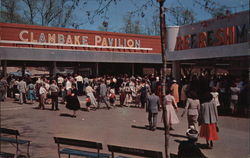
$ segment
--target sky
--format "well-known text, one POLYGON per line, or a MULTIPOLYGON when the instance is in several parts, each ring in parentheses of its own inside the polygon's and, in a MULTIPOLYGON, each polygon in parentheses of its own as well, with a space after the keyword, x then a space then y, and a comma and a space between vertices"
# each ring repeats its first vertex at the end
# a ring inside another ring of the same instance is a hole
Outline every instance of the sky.
MULTIPOLYGON (((107 21, 109 24, 109 31, 116 32, 120 30, 123 25, 123 17, 126 16, 129 11, 134 11, 138 9, 137 5, 138 6, 140 6, 145 3, 145 0, 117 0, 117 4, 112 3, 109 7, 107 12, 106 13, 106 17, 108 18, 103 18, 104 14, 100 16, 95 17, 93 23, 90 24, 85 15, 81 15, 79 10, 79 15, 77 11, 77 15, 75 18, 82 21, 84 18, 81 17, 85 17, 84 24, 79 28, 81 29, 94 30, 98 30, 98 27, 101 26, 101 25, 103 21, 107 21)), ((165 2, 164 6, 166 7, 180 5, 184 7, 194 11, 197 19, 197 23, 199 21, 206 20, 211 18, 211 15, 197 5, 198 4, 194 5, 193 0, 165 0, 165 2)), ((249 8, 249 1, 247 0, 216 0, 217 5, 225 5, 231 7, 232 12, 239 12, 243 10, 248 10, 249 8)), ((148 25, 151 20, 150 18, 151 18, 155 11, 154 10, 158 7, 156 2, 156 6, 155 6, 148 8, 144 11, 145 15, 144 18, 139 17, 141 16, 135 15, 134 19, 137 19, 141 21, 143 26, 144 25, 148 25)), ((83 10, 87 10, 92 11, 97 8, 98 4, 95 0, 88 0, 88 7, 83 9, 83 10)), ((171 19, 169 19, 168 15, 166 15, 167 19, 167 25, 171 26, 172 24, 171 19)), ((155 1, 157 0, 153 0, 151 1, 155 1)))

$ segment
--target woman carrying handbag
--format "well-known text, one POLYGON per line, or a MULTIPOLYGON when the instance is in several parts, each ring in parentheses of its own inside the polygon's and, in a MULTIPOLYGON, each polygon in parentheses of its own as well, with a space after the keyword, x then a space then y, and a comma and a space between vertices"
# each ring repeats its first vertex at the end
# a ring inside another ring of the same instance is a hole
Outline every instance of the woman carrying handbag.
POLYGON ((200 112, 199 120, 200 130, 200 137, 204 137, 206 139, 207 147, 211 149, 212 147, 213 149, 213 141, 218 140, 219 138, 217 134, 217 129, 218 129, 217 125, 218 119, 218 114, 216 104, 213 100, 213 98, 211 94, 210 93, 206 93, 203 98, 202 101, 200 112))

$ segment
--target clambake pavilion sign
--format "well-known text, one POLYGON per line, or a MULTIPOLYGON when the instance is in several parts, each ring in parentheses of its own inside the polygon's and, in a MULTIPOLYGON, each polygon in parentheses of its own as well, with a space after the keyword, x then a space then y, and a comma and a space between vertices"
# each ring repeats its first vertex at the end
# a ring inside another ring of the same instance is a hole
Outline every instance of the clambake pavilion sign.
MULTIPOLYGON (((72 35, 68 34, 68 35, 52 33, 48 33, 46 34, 42 32, 43 33, 37 33, 30 31, 26 30, 22 30, 19 34, 19 39, 24 42, 29 42, 48 43, 52 43, 74 45, 91 45, 89 42, 89 36, 72 35)), ((139 48, 141 48, 141 41, 136 39, 120 38, 108 38, 97 35, 95 35, 94 38, 94 45, 97 46, 101 46, 120 47, 139 48)))
POLYGON ((160 53, 160 36, 151 36, 131 34, 109 32, 82 30, 64 28, 48 27, 32 25, 16 24, 4 23, 0 23, 0 46, 21 47, 45 49, 59 49, 76 50, 83 51, 114 52, 137 53, 160 53))

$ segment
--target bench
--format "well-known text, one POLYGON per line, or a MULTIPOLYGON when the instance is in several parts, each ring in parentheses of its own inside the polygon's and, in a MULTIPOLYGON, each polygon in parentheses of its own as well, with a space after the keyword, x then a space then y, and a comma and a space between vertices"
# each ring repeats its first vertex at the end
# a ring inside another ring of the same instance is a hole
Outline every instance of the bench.
MULTIPOLYGON (((28 140, 24 140, 18 139, 18 136, 20 136, 20 134, 18 130, 4 128, 0 128, 0 135, 1 133, 0 140, 2 142, 7 142, 13 144, 17 145, 16 146, 16 156, 20 154, 18 154, 19 150, 21 153, 21 150, 19 149, 19 145, 27 144, 27 153, 26 153, 29 158, 30 154, 29 156, 29 150, 30 142, 32 142, 28 140)), ((9 155, 14 155, 12 154, 5 153, 1 151, 0 154, 3 157, 12 157, 9 155), (8 155, 10 156, 7 156, 8 155)))
POLYGON ((67 138, 58 137, 54 137, 54 140, 55 142, 58 146, 58 154, 59 158, 61 158, 61 154, 67 154, 69 158, 70 158, 70 155, 74 155, 79 156, 91 158, 109 158, 110 156, 110 154, 100 153, 100 149, 101 151, 103 148, 101 143, 95 142, 90 141, 82 140, 67 138), (96 149, 97 151, 98 152, 93 152, 80 150, 71 148, 61 148, 60 144, 61 145, 71 146, 78 147, 83 147, 87 148, 96 149))
MULTIPOLYGON (((114 157, 114 153, 119 153, 128 155, 132 155, 141 157, 152 158, 163 158, 162 152, 149 150, 135 148, 127 147, 112 145, 108 145, 108 149, 112 154, 112 158, 116 158, 114 157)), ((118 158, 129 158, 131 157, 120 156, 115 157, 118 158)))
POLYGON ((14 158, 15 156, 15 154, 3 152, 1 150, 0 154, 0 158, 14 158))

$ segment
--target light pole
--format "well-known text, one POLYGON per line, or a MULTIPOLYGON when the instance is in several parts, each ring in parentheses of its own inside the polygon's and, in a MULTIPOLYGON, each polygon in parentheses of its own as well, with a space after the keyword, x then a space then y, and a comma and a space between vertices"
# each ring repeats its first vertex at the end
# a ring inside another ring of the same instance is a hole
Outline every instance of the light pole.
MULTIPOLYGON (((162 69, 163 67, 162 75, 162 91, 163 97, 161 98, 162 100, 162 104, 164 104, 164 98, 166 94, 166 83, 167 61, 166 50, 167 46, 166 35, 167 32, 166 31, 165 14, 164 5, 165 0, 157 0, 157 1, 160 5, 159 4, 160 14, 160 26, 161 44, 162 62, 162 69)), ((170 138, 169 131, 169 125, 166 118, 167 112, 166 114, 166 109, 164 105, 162 105, 163 114, 163 118, 165 133, 164 132, 165 140, 165 157, 168 158, 169 158, 168 150, 169 144, 169 136, 170 138)))

